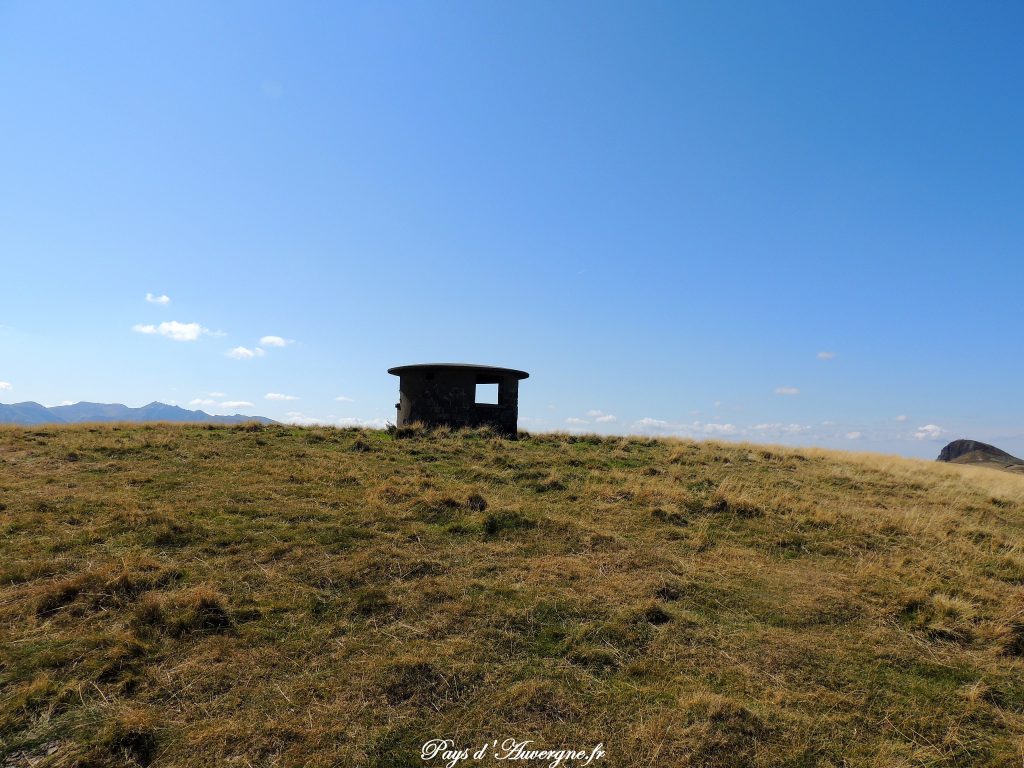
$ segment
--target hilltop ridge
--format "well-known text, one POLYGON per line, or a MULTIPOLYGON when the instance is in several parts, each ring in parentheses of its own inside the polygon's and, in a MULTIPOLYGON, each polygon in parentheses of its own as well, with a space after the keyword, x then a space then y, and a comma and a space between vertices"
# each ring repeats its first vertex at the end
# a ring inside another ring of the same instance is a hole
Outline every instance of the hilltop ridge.
POLYGON ((451 738, 459 748, 512 737, 542 749, 604 746, 606 768, 786 766, 965 766, 999 768, 1017 763, 1024 732, 1024 554, 1024 477, 954 464, 754 445, 556 434, 501 440, 486 431, 363 430, 260 425, 120 425, 0 427, 0 751, 15 765, 126 766, 292 765, 391 768, 423 764, 419 748, 428 739, 451 738))

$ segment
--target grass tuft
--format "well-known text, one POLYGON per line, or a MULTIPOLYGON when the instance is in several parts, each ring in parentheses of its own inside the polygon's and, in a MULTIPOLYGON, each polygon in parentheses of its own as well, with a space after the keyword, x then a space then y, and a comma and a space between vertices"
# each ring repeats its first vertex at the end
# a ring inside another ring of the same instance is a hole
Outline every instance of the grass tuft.
POLYGON ((496 511, 488 514, 485 519, 483 527, 486 534, 493 537, 504 532, 533 529, 538 525, 536 520, 516 511, 496 511))

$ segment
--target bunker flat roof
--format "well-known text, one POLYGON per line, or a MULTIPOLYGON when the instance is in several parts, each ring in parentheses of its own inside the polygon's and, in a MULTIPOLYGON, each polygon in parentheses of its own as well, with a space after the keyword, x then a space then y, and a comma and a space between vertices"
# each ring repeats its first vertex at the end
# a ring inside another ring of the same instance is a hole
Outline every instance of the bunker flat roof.
POLYGON ((428 363, 426 364, 416 364, 392 367, 388 369, 388 373, 394 375, 400 375, 405 372, 410 371, 434 369, 447 369, 466 370, 485 375, 513 375, 520 379, 528 378, 529 374, 522 370, 500 367, 471 364, 453 363, 428 363))

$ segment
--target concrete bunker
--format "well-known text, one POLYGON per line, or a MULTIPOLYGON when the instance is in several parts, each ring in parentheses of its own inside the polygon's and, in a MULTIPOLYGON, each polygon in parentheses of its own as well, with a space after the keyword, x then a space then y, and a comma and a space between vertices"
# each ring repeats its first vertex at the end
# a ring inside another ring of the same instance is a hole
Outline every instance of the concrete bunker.
POLYGON ((399 377, 399 401, 396 405, 398 428, 419 422, 429 426, 448 426, 454 428, 489 426, 505 435, 515 436, 517 432, 519 381, 530 376, 527 372, 514 369, 469 364, 437 363, 391 367, 388 372, 399 377))

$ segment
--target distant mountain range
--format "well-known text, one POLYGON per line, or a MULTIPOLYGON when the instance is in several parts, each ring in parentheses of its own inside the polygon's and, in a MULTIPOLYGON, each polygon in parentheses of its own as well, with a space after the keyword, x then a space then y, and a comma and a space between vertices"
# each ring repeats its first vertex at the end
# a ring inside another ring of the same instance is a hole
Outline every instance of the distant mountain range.
POLYGON ((29 401, 13 404, 0 404, 0 424, 34 425, 39 424, 69 424, 103 422, 168 422, 232 424, 250 422, 273 424, 278 423, 265 417, 238 414, 230 415, 212 415, 200 410, 191 410, 155 401, 138 408, 133 408, 120 404, 80 402, 75 404, 46 407, 36 402, 29 401))
POLYGON ((937 460, 943 462, 982 466, 1024 474, 1024 461, 1011 455, 1006 452, 991 445, 972 440, 961 439, 952 442, 943 448, 937 460))

